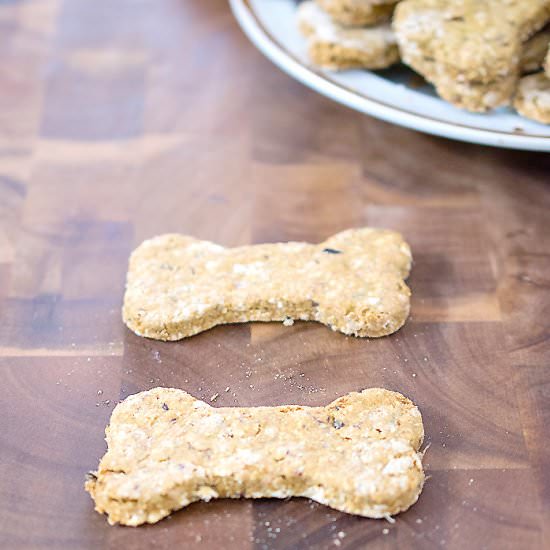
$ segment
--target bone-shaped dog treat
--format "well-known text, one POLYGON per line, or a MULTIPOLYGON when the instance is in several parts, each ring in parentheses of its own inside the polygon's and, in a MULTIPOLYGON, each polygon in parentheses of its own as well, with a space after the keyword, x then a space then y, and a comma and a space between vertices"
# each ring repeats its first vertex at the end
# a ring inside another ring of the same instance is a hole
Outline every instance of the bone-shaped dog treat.
POLYGON ((107 432, 108 449, 96 472, 89 474, 85 489, 91 494, 98 512, 107 513, 109 522, 135 526, 144 523, 155 523, 172 512, 196 501, 217 498, 307 497, 341 511, 375 518, 386 517, 407 509, 416 502, 423 486, 424 476, 419 449, 423 439, 423 427, 420 413, 410 400, 398 393, 376 388, 343 396, 325 407, 288 406, 240 408, 214 408, 179 389, 158 388, 128 397, 114 409, 107 432))
POLYGON ((403 325, 408 315, 410 291, 404 282, 409 273, 411 262, 410 249, 399 234, 392 231, 364 228, 342 232, 317 245, 296 242, 225 248, 213 243, 175 234, 160 236, 144 242, 133 253, 130 260, 123 311, 123 318, 128 327, 139 335, 162 340, 177 340, 200 332, 219 324, 252 321, 271 321, 316 320, 346 334, 377 337, 393 333, 403 325))
MULTIPOLYGON (((343 70, 351 68, 357 68, 380 69, 389 67, 399 61, 399 54, 396 40, 388 22, 373 27, 359 28, 352 28, 346 27, 332 20, 330 16, 315 2, 309 0, 300 4, 297 13, 298 27, 307 39, 309 57, 313 64, 332 70, 343 70)), ((382 7, 389 19, 393 6, 376 6, 377 11, 382 7)))
POLYGON ((550 20, 550 0, 404 0, 398 4, 394 15, 393 24, 403 61, 435 85, 440 96, 455 105, 473 111, 482 111, 509 104, 516 87, 521 67, 521 54, 524 42, 550 20))

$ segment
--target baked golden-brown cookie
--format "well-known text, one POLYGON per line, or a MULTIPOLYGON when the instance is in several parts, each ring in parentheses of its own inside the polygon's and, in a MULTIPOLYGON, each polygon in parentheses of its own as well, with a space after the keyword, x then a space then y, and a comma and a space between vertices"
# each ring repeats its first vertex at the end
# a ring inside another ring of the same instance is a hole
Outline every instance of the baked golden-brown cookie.
POLYGON ((361 28, 348 28, 337 23, 314 2, 310 0, 301 4, 298 9, 298 25, 308 42, 308 53, 312 63, 320 67, 332 70, 342 70, 354 68, 377 69, 387 68, 399 61, 399 52, 393 31, 387 22, 376 26, 361 28))
POLYGON ((138 335, 163 340, 176 340, 193 335, 219 324, 255 321, 283 321, 289 325, 295 320, 314 320, 349 335, 378 337, 393 333, 403 325, 409 313, 410 292, 404 281, 410 271, 411 255, 409 247, 398 233, 382 229, 362 228, 342 232, 317 245, 300 242, 268 244, 228 248, 187 236, 172 234, 161 236, 144 242, 134 251, 130 259, 123 309, 123 318, 128 327, 138 335))
POLYGON ((106 432, 108 449, 96 472, 91 472, 85 485, 94 500, 97 512, 108 514, 108 522, 134 526, 155 522, 197 500, 208 501, 215 498, 307 497, 341 511, 376 518, 388 517, 405 510, 415 503, 422 489, 424 477, 419 449, 423 439, 423 425, 420 413, 411 401, 398 393, 376 388, 348 394, 323 407, 288 406, 240 408, 214 408, 179 389, 158 388, 129 397, 115 408, 106 432))
POLYGON ((404 0, 397 5, 393 21, 393 25, 403 60, 433 84, 442 98, 459 107, 474 111, 484 111, 510 103, 519 78, 521 54, 524 42, 547 23, 550 18, 550 0, 486 0, 482 2, 477 0, 404 0))

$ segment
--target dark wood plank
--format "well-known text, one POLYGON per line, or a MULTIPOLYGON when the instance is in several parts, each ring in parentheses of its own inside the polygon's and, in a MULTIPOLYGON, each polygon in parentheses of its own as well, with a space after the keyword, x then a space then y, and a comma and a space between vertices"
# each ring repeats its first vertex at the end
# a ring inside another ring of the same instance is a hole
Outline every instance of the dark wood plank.
POLYGON ((434 138, 363 117, 312 93, 277 70, 248 43, 233 20, 225 1, 158 0, 154 1, 13 0, 0 3, 0 333, 0 372, 4 390, 0 405, 0 545, 4 548, 167 548, 178 547, 254 549, 313 548, 546 548, 550 543, 549 408, 550 156, 497 150, 434 138), (127 395, 160 385, 179 387, 206 401, 217 392, 216 406, 298 404, 321 405, 346 392, 378 385, 401 391, 416 401, 423 412, 429 449, 424 462, 430 477, 418 503, 391 523, 347 516, 306 500, 221 501, 193 505, 156 525, 137 529, 109 526, 83 490, 84 473, 95 467, 105 448, 103 433, 113 406, 127 395), (414 249, 412 318, 399 333, 376 341, 347 338, 314 324, 259 324, 219 327, 177 344, 144 340, 126 331, 119 317, 128 254, 143 238, 176 230, 229 245, 296 239, 319 241, 340 229, 368 224, 401 230, 414 249))

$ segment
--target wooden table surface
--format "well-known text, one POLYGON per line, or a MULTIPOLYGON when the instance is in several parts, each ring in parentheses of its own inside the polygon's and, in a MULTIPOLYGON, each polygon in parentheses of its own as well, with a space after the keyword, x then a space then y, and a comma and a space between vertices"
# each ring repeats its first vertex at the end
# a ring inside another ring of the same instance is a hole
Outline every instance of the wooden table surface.
POLYGON ((231 548, 450 548, 541 549, 550 545, 550 156, 485 148, 422 135, 359 115, 309 91, 270 65, 241 34, 224 0, 4 0, 0 2, 0 383, 0 547, 5 548, 231 548), (219 501, 194 505, 151 527, 110 527, 83 490, 84 476, 105 452, 104 429, 115 404, 130 394, 160 385, 179 387, 203 399, 220 392, 215 405, 324 404, 349 391, 377 385, 397 390, 415 400, 423 413, 429 449, 424 460, 429 478, 418 503, 391 523, 348 516, 306 500, 219 501), (319 241, 339 230, 364 224, 400 230, 412 246, 415 262, 409 282, 413 292, 411 319, 396 335, 376 340, 347 338, 315 323, 221 326, 180 343, 162 343, 137 337, 123 327, 120 311, 128 254, 142 239, 173 230, 228 245, 293 240, 319 241))

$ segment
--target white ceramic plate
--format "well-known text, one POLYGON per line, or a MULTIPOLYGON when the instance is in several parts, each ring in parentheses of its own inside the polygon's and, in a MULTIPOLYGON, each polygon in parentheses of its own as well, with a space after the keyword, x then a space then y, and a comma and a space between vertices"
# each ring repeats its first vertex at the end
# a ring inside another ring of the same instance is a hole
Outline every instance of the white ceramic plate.
POLYGON ((502 108, 486 114, 471 113, 455 108, 438 97, 431 86, 411 87, 410 83, 418 80, 408 68, 400 66, 383 71, 352 70, 341 72, 323 71, 310 66, 307 59, 305 42, 297 29, 295 21, 296 2, 292 0, 229 0, 237 20, 248 37, 267 57, 289 75, 318 92, 340 103, 363 113, 400 125, 432 134, 475 143, 508 148, 544 151, 550 151, 550 126, 542 125, 519 116, 512 109, 502 108))

